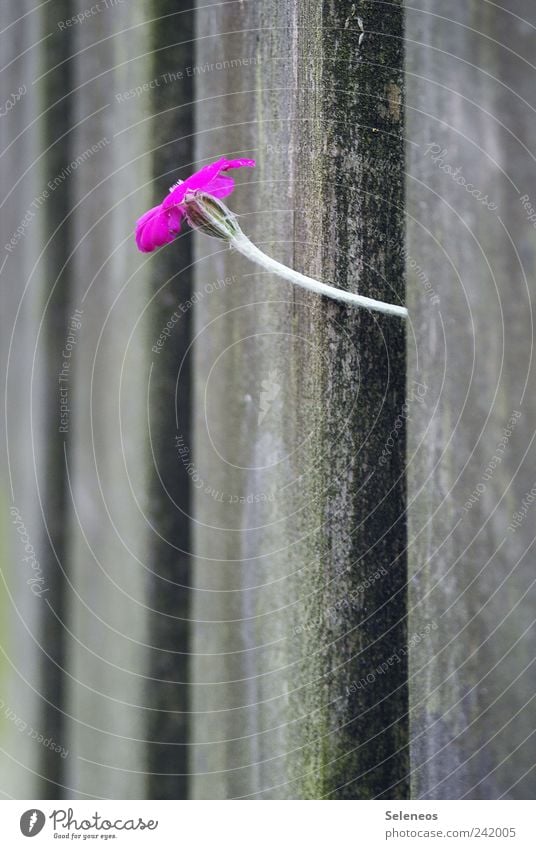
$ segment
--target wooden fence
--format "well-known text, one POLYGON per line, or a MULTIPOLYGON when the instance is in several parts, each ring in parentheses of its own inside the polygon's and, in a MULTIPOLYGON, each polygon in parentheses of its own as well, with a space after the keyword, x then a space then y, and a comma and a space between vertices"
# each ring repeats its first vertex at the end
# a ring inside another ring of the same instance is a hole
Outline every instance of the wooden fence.
POLYGON ((530 140, 534 109, 531 52, 536 16, 528 0, 507 12, 483 0, 419 3, 419 10, 398 0, 236 0, 215 4, 161 0, 157 3, 4 0, 0 38, 3 46, 1 141, 3 226, 1 363, 3 377, 0 710, 0 790, 6 798, 527 798, 533 793, 532 544, 534 381, 532 353, 536 186, 530 140), (222 155, 256 158, 254 172, 239 172, 231 204, 251 240, 279 261, 348 290, 410 307, 410 321, 350 308, 296 289, 213 240, 187 231, 157 254, 138 254, 132 236, 135 219, 195 168, 222 155))

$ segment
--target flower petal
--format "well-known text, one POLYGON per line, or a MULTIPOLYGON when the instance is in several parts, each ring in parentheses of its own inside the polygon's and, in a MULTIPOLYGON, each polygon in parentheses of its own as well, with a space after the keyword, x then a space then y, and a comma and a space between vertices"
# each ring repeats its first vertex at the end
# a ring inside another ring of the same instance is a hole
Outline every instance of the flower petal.
POLYGON ((184 199, 188 192, 193 193, 199 191, 217 198, 224 198, 234 190, 234 180, 222 173, 235 168, 256 166, 255 159, 237 159, 229 160, 223 157, 216 161, 205 166, 174 187, 160 205, 154 207, 141 216, 136 225, 136 240, 138 248, 144 252, 149 252, 173 240, 180 231, 182 220, 186 215, 184 199))
POLYGON ((234 168, 243 167, 255 167, 256 161, 252 159, 236 159, 232 160, 225 160, 226 164, 223 166, 221 166, 221 170, 224 171, 234 168))
POLYGON ((234 181, 231 177, 223 176, 222 172, 232 169, 245 166, 250 167, 255 167, 255 160, 244 159, 228 160, 224 159, 219 161, 219 173, 202 189, 205 193, 210 194, 218 198, 222 198, 227 196, 233 191, 235 186, 234 181))
POLYGON ((180 231, 182 220, 184 214, 178 206, 168 210, 163 209, 161 204, 150 210, 141 217, 136 226, 136 243, 141 252, 150 252, 163 245, 173 240, 180 231))
POLYGON ((182 183, 170 192, 163 202, 163 207, 168 208, 176 204, 181 203, 186 193, 198 190, 204 190, 205 186, 211 182, 221 169, 222 163, 226 163, 226 159, 221 159, 199 170, 189 177, 182 183))
POLYGON ((230 194, 234 190, 235 184, 234 180, 232 178, 218 175, 205 187, 204 192, 218 198, 222 198, 230 194))
POLYGON ((200 169, 171 191, 162 204, 165 209, 182 202, 186 193, 201 190, 205 192, 214 194, 213 188, 214 182, 219 181, 214 187, 217 192, 216 197, 225 197, 233 190, 234 184, 230 178, 219 177, 220 172, 244 166, 255 167, 255 160, 247 159, 241 159, 229 160, 223 157, 218 160, 200 169))

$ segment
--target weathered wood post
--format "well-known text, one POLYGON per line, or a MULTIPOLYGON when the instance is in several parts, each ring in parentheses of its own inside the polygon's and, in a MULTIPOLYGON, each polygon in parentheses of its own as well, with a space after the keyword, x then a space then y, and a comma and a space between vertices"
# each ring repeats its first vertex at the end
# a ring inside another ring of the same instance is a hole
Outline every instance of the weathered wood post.
MULTIPOLYGON (((73 49, 78 54, 72 78, 76 95, 70 144, 74 156, 93 149, 90 167, 79 166, 72 189, 71 312, 81 312, 70 373, 69 449, 66 462, 70 502, 70 538, 68 556, 68 602, 67 707, 70 756, 65 766, 69 797, 101 795, 117 798, 137 798, 146 795, 146 720, 149 707, 146 682, 148 643, 148 570, 146 520, 149 446, 146 437, 147 403, 146 396, 150 354, 146 340, 147 271, 141 267, 132 245, 132 220, 135 207, 148 201, 151 175, 149 131, 138 95, 119 102, 116 97, 151 78, 149 29, 134 25, 144 20, 138 7, 117 6, 94 15, 73 28, 73 49)), ((74 11, 83 12, 83 3, 79 0, 74 11)))
MULTIPOLYGON (((152 576, 149 589, 149 641, 152 648, 148 658, 149 692, 151 710, 147 718, 147 783, 150 796, 156 798, 186 798, 189 793, 188 769, 189 691, 191 522, 192 518, 190 478, 177 450, 176 427, 178 409, 183 433, 188 440, 190 435, 191 377, 187 354, 192 338, 192 238, 188 234, 150 260, 152 289, 150 295, 151 324, 149 408, 151 412, 149 428, 154 455, 148 510, 152 527, 148 556, 152 576)), ((193 64, 193 12, 191 3, 167 0, 158 4, 159 17, 152 23, 153 77, 158 83, 151 91, 151 166, 155 181, 153 202, 158 203, 175 181, 189 175, 194 157, 193 107, 194 79, 189 70, 193 64)))
POLYGON ((6 0, 4 90, 20 93, 1 120, 1 207, 9 224, 1 252, 0 354, 4 379, 0 668, 0 793, 13 797, 226 798, 522 798, 533 796, 532 510, 535 398, 532 359, 536 186, 529 134, 533 123, 531 49, 536 18, 529 0, 519 0, 515 15, 490 4, 454 1, 447 21, 438 0, 424 0, 419 11, 396 2, 291 0, 192 6, 164 0, 149 21, 138 3, 111 5, 68 26, 64 22, 88 8, 81 0, 58 0, 48 8, 6 0), (166 252, 145 258, 134 251, 132 222, 178 178, 219 155, 255 157, 256 171, 239 173, 231 205, 251 239, 277 259, 336 286, 402 304, 408 271, 410 322, 351 309, 295 289, 206 237, 184 233, 166 252), (404 34, 409 101, 404 106, 404 34))
POLYGON ((0 339, 3 411, 1 418, 2 525, 0 642, 0 792, 3 798, 37 797, 42 788, 44 748, 35 738, 46 733, 40 664, 43 660, 45 605, 48 589, 43 544, 45 536, 39 494, 44 481, 35 465, 35 451, 41 449, 46 425, 45 394, 40 390, 38 376, 44 373, 34 359, 46 293, 46 279, 36 272, 44 229, 43 218, 34 202, 42 190, 45 170, 40 159, 39 137, 28 128, 42 106, 39 93, 32 83, 39 73, 39 54, 35 51, 21 55, 25 47, 40 39, 39 17, 31 14, 32 3, 9 0, 4 6, 6 24, 12 24, 0 37, 6 67, 2 74, 0 200, 4 225, 0 252, 1 328, 0 339))
POLYGON ((77 429, 73 435, 72 508, 75 513, 71 554, 74 574, 70 621, 73 632, 69 662, 71 739, 77 758, 70 763, 69 784, 79 794, 100 792, 119 798, 180 798, 186 795, 186 764, 189 514, 187 476, 176 456, 174 434, 176 389, 187 406, 189 375, 178 367, 189 340, 189 318, 184 318, 160 347, 161 332, 189 292, 190 249, 185 239, 161 256, 144 257, 136 251, 133 236, 134 219, 155 202, 192 159, 191 85, 184 71, 191 63, 192 14, 189 4, 159 3, 150 22, 141 7, 123 6, 106 11, 107 21, 96 15, 77 30, 77 83, 85 92, 78 119, 93 109, 100 111, 73 132, 79 150, 102 137, 110 140, 105 155, 95 159, 89 183, 80 170, 75 213, 74 297, 84 310, 75 377, 77 429), (114 38, 100 39, 102 29, 114 31, 114 38))
MULTIPOLYGON (((193 706, 192 795, 197 798, 341 798, 404 797, 408 795, 406 659, 406 548, 404 467, 405 329, 399 320, 344 307, 297 290, 231 254, 219 244, 200 237, 197 244, 194 368, 194 441, 185 449, 194 488, 193 706)), ((197 7, 197 158, 200 163, 219 155, 255 156, 259 165, 230 200, 249 236, 272 256, 343 288, 402 304, 404 300, 403 16, 401 3, 324 3, 307 1, 197 7)))
POLYGON ((534 123, 532 54, 536 19, 532 2, 517 2, 515 14, 494 4, 453 2, 447 20, 440 0, 428 0, 407 11, 408 63, 408 185, 409 374, 426 386, 422 402, 412 406, 408 451, 409 489, 410 636, 414 636, 410 667, 412 795, 417 798, 532 798, 534 793, 534 749, 533 620, 534 606, 533 530, 535 385, 532 360, 536 186, 531 145, 534 123))

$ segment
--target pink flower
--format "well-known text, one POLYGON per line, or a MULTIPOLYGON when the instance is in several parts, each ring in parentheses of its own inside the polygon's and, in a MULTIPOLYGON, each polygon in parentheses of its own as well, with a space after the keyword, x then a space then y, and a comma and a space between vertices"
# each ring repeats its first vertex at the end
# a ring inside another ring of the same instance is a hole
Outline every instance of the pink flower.
POLYGON ((255 166, 255 160, 245 159, 229 160, 222 158, 199 170, 185 180, 172 186, 168 195, 162 203, 147 211, 136 223, 136 243, 141 252, 150 252, 174 239, 180 231, 183 218, 187 217, 189 198, 198 191, 216 198, 223 198, 234 190, 234 179, 221 173, 234 168, 255 166))

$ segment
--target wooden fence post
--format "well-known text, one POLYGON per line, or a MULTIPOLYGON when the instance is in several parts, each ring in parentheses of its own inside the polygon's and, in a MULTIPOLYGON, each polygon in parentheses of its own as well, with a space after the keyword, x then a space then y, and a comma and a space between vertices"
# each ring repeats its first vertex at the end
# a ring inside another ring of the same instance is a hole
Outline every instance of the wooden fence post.
POLYGON ((31 3, 8 0, 5 5, 5 19, 12 25, 1 35, 2 53, 7 67, 2 74, 2 113, 0 120, 2 165, 0 172, 3 231, 0 266, 1 288, 1 360, 3 412, 1 418, 2 470, 2 511, 0 698, 0 791, 3 798, 37 797, 42 787, 43 747, 36 738, 44 733, 41 664, 45 652, 43 631, 44 609, 47 589, 43 542, 45 537, 38 488, 44 481, 36 478, 35 451, 40 448, 45 422, 44 399, 34 367, 34 358, 47 282, 36 272, 43 231, 43 220, 33 202, 41 191, 44 173, 38 135, 27 130, 41 106, 38 90, 31 84, 39 73, 38 54, 34 51, 23 56, 22 51, 41 37, 39 16, 31 13, 31 3))
POLYGON ((5 87, 23 93, 2 117, 2 203, 15 240, 3 256, 2 321, 2 364, 9 368, 4 397, 6 416, 2 458, 5 540, 2 560, 3 620, 0 713, 3 747, 1 792, 8 795, 43 797, 181 798, 187 794, 186 737, 187 732, 189 505, 188 477, 175 453, 173 415, 176 386, 185 399, 191 378, 184 370, 177 381, 176 366, 190 340, 190 317, 185 316, 163 349, 157 346, 162 328, 190 291, 191 240, 181 240, 170 253, 148 259, 135 251, 134 221, 177 177, 176 170, 192 166, 192 133, 192 13, 191 4, 159 3, 151 21, 140 7, 59 1, 46 8, 8 2, 4 37, 11 62, 3 76, 5 87), (22 561, 21 533, 29 539, 43 574, 44 592, 38 599, 27 582, 33 568, 22 561))
POLYGON ((47 8, 6 0, 5 89, 19 92, 8 114, 0 115, 3 213, 10 223, 2 251, 1 360, 5 377, 2 428, 2 631, 0 637, 0 791, 4 796, 86 798, 408 798, 524 798, 532 796, 532 553, 534 379, 531 352, 536 194, 530 137, 533 115, 530 64, 535 18, 531 3, 519 0, 516 16, 491 4, 453 3, 446 21, 438 0, 423 0, 418 12, 399 1, 285 0, 215 5, 159 2, 149 23, 140 4, 111 5, 68 26, 64 22, 88 8, 81 0, 59 0, 47 8), (275 258, 344 289, 403 304, 408 269, 410 322, 343 307, 291 287, 213 240, 186 232, 163 253, 145 258, 134 251, 134 219, 191 169, 221 155, 255 157, 256 170, 237 172, 238 187, 229 201, 251 239, 275 258), (404 104, 404 36, 409 101, 404 104), (406 495, 406 428, 409 475, 406 495))
MULTIPOLYGON (((67 711, 69 718, 68 742, 72 755, 67 761, 66 782, 74 798, 101 794, 113 798, 143 798, 146 794, 146 726, 150 700, 147 692, 148 602, 147 526, 146 521, 149 450, 146 439, 148 366, 150 354, 146 341, 148 273, 138 260, 131 236, 136 209, 149 201, 151 176, 149 129, 144 119, 143 93, 124 97, 129 91, 151 79, 149 31, 140 8, 124 4, 89 17, 73 29, 75 103, 70 146, 73 159, 91 149, 91 158, 78 167, 71 197, 72 242, 70 314, 79 318, 70 368, 69 395, 71 409, 66 464, 70 504, 70 538, 68 554, 68 596, 67 711)), ((78 0, 74 10, 82 13, 84 4, 78 0)))
POLYGON ((190 317, 186 315, 165 338, 161 334, 190 293, 191 245, 183 238, 169 252, 149 257, 137 253, 133 237, 134 222, 147 207, 157 202, 192 160, 192 82, 186 71, 192 62, 192 4, 156 3, 151 21, 143 8, 130 5, 106 10, 107 22, 96 16, 79 28, 77 82, 85 91, 81 111, 102 110, 75 132, 77 147, 83 149, 102 136, 111 142, 92 168, 90 185, 81 178, 76 185, 81 203, 75 215, 75 283, 77 303, 85 309, 75 377, 77 429, 73 437, 73 507, 77 513, 72 548, 75 587, 81 598, 72 598, 70 622, 75 632, 69 664, 73 746, 79 758, 69 780, 82 792, 99 792, 118 798, 184 798, 187 794, 187 715, 190 518, 188 477, 177 457, 174 436, 176 390, 187 405, 190 377, 177 367, 190 340, 190 317), (101 27, 115 30, 114 38, 99 39, 101 27))
MULTIPOLYGON (((192 515, 190 478, 178 452, 175 438, 177 405, 179 399, 182 431, 190 439, 190 369, 182 364, 192 340, 193 307, 191 302, 193 246, 191 236, 187 233, 168 250, 160 252, 151 258, 151 293, 150 390, 148 401, 150 412, 150 436, 154 459, 151 469, 148 512, 152 526, 148 555, 152 576, 149 589, 149 643, 153 647, 148 657, 149 695, 152 710, 147 719, 148 748, 147 752, 148 792, 152 798, 187 798, 189 793, 188 764, 189 702, 190 598, 191 525, 192 515)), ((154 204, 164 197, 172 184, 190 173, 194 156, 193 108, 194 78, 187 71, 193 64, 193 11, 191 2, 178 4, 173 0, 158 3, 159 18, 152 23, 153 75, 159 83, 151 92, 152 169, 155 178, 154 204)))
POLYGON ((535 391, 531 349, 535 235, 530 206, 536 207, 535 161, 530 149, 534 119, 532 51, 535 24, 534 7, 528 0, 516 4, 516 15, 493 4, 449 3, 448 21, 440 0, 428 0, 407 12, 408 74, 408 226, 409 376, 416 389, 408 430, 410 599, 409 606, 412 794, 415 798, 532 798, 534 782, 532 736, 534 732, 533 647, 533 520, 535 391))
MULTIPOLYGON (((196 798, 363 798, 407 796, 407 715, 405 627, 406 543, 404 466, 405 328, 398 320, 349 309, 296 290, 203 237, 197 247, 194 367, 194 442, 186 448, 195 493, 193 647, 193 706, 192 795, 196 798)), ((197 7, 197 156, 200 163, 219 155, 255 156, 258 164, 254 174, 240 174, 242 185, 230 199, 247 234, 271 255, 343 288, 398 303, 404 301, 403 133, 403 25, 401 4, 289 2, 197 7)))

